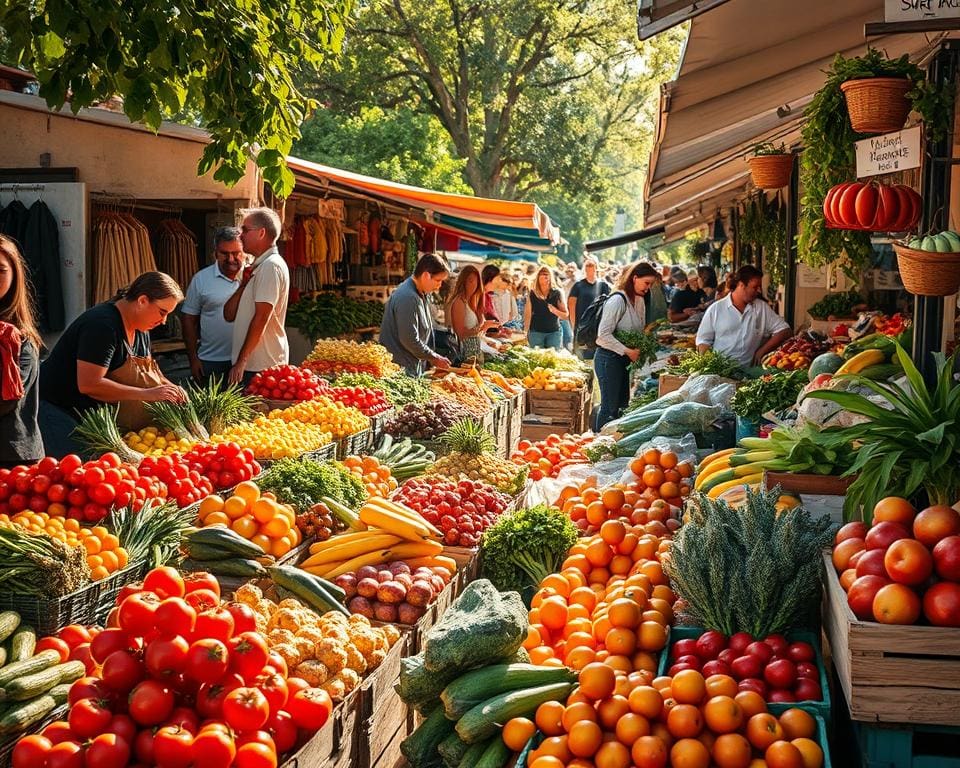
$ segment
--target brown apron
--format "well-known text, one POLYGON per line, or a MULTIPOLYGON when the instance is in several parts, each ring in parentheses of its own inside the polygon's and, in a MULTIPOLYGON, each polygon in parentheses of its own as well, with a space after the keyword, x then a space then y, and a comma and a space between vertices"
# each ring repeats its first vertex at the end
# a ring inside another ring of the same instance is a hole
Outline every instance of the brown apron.
MULTIPOLYGON (((162 385, 165 380, 155 360, 149 356, 136 356, 125 338, 124 342, 128 356, 121 366, 107 374, 106 378, 117 383, 141 389, 147 389, 162 385)), ((121 432, 129 430, 137 431, 149 425, 152 420, 145 410, 143 400, 126 400, 120 402, 117 422, 121 432)))

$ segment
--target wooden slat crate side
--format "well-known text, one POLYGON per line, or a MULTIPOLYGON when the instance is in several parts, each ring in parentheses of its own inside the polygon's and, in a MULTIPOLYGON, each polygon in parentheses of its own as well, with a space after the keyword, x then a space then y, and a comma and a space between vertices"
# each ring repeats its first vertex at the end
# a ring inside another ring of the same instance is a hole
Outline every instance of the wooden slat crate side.
POLYGON ((892 686, 856 686, 854 699, 849 702, 850 718, 855 721, 950 726, 960 726, 960 691, 949 691, 905 685, 892 686))
POLYGON ((284 763, 282 768, 343 768, 354 764, 358 757, 359 737, 358 725, 362 707, 362 692, 359 686, 336 707, 327 723, 319 730, 292 756, 284 763))
POLYGON ((402 730, 406 733, 406 727, 409 719, 407 707, 400 698, 395 689, 400 674, 400 660, 407 655, 407 641, 410 633, 406 633, 404 638, 392 647, 385 660, 363 684, 363 709, 364 713, 360 726, 359 751, 358 766, 373 766, 387 749, 394 736, 402 730))
POLYGON ((402 765, 405 766, 406 762, 402 755, 400 747, 403 741, 411 731, 405 726, 403 726, 392 736, 390 741, 371 765, 371 768, 397 768, 402 765))

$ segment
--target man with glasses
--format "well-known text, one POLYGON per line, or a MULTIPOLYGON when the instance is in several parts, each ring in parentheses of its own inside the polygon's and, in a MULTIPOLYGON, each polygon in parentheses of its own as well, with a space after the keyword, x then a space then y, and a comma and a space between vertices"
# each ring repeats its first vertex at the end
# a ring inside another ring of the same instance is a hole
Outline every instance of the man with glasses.
POLYGON ((285 328, 290 282, 289 271, 276 246, 281 230, 281 219, 271 208, 262 207, 246 210, 240 229, 240 239, 245 252, 254 257, 253 265, 243 270, 239 288, 224 305, 223 313, 226 322, 233 322, 232 343, 232 364, 228 377, 229 383, 248 383, 255 373, 274 366, 287 364, 289 360, 289 349, 285 328))
POLYGON ((224 318, 223 307, 240 286, 240 275, 246 258, 240 241, 241 231, 235 227, 221 227, 214 235, 215 262, 195 274, 189 285, 181 311, 183 334, 192 375, 196 381, 203 382, 215 375, 225 378, 232 366, 233 325, 224 318))

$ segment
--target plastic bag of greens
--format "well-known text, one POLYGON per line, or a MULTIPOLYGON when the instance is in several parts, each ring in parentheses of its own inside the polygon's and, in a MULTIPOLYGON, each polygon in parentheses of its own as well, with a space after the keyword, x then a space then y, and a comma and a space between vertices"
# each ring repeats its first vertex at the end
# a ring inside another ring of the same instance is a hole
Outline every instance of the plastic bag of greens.
POLYGON ((617 442, 616 451, 618 456, 636 456, 645 442, 656 436, 666 436, 681 437, 689 432, 701 433, 722 415, 725 409, 722 405, 706 405, 695 402, 685 402, 666 409, 655 423, 623 437, 617 442))

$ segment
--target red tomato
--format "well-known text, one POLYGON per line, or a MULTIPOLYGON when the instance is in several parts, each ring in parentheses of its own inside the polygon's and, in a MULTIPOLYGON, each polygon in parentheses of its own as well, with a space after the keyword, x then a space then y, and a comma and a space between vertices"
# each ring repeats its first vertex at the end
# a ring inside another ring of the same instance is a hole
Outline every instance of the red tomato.
POLYGON ((42 731, 42 735, 49 739, 54 745, 64 741, 73 740, 74 736, 68 722, 64 720, 58 720, 47 725, 42 731))
POLYGON ((85 670, 88 675, 96 672, 97 664, 92 656, 90 643, 83 643, 73 648, 69 655, 69 660, 74 661, 81 661, 84 665, 85 670))
POLYGON ((219 584, 215 576, 209 573, 200 571, 196 571, 184 575, 183 579, 186 595, 198 590, 205 589, 213 593, 219 598, 221 594, 219 584))
POLYGON ((69 492, 67 486, 61 483, 55 483, 50 486, 46 493, 48 500, 54 503, 62 503, 67 500, 69 492))
POLYGON ((45 768, 84 768, 84 754, 83 747, 75 741, 64 741, 54 745, 47 754, 45 768))
POLYGON ((331 698, 327 692, 319 688, 309 688, 298 692, 288 701, 287 709, 299 728, 314 731, 322 727, 330 716, 333 707, 331 698))
POLYGON ((71 730, 76 736, 84 739, 91 738, 103 732, 111 721, 113 714, 106 704, 106 699, 81 699, 69 709, 68 720, 71 730))
POLYGON ((242 687, 231 691, 224 700, 223 705, 224 717, 228 725, 238 731, 248 731, 260 729, 269 718, 270 712, 268 700, 264 694, 256 688, 248 687, 242 687))
POLYGON ((272 714, 265 727, 274 740, 278 754, 286 753, 295 747, 298 737, 298 728, 292 717, 288 712, 282 710, 272 714))
POLYGON ((218 719, 223 717, 223 702, 227 694, 234 690, 243 686, 244 682, 238 675, 229 674, 215 683, 201 685, 197 694, 196 703, 198 713, 203 717, 209 719, 218 719))
POLYGON ((252 608, 244 603, 236 602, 229 602, 224 606, 230 613, 234 621, 234 632, 237 634, 256 631, 256 615, 252 608))
POLYGON ((107 452, 100 457, 99 462, 105 469, 111 467, 116 468, 121 467, 123 463, 119 457, 115 452, 107 452))
POLYGON ((189 648, 185 670, 187 677, 201 683, 214 683, 221 679, 227 671, 229 659, 229 653, 227 647, 222 641, 212 638, 206 638, 195 641, 189 648))
POLYGON ((36 768, 43 765, 53 744, 48 738, 42 735, 35 734, 21 737, 14 748, 12 755, 12 768, 36 768))
POLYGON ((234 765, 238 768, 276 768, 277 762, 276 751, 263 744, 253 742, 243 745, 238 749, 234 765))
POLYGON ((232 615, 226 608, 219 605, 213 608, 198 612, 195 626, 194 637, 208 639, 217 639, 224 643, 228 642, 234 633, 234 624, 232 615))
POLYGON ((144 664, 134 652, 125 650, 119 650, 110 654, 103 663, 101 672, 104 683, 112 692, 126 693, 133 689, 145 676, 144 664))
POLYGON ((143 591, 127 597, 119 606, 119 622, 122 629, 132 636, 144 636, 156 625, 155 612, 160 603, 160 599, 153 592, 143 591))
POLYGON ((161 598, 176 597, 183 597, 185 593, 184 582, 178 571, 174 568, 167 566, 163 566, 152 570, 144 578, 144 589, 153 592, 161 598))
POLYGON ((196 589, 186 593, 185 598, 186 602, 198 613, 218 606, 220 602, 219 591, 219 584, 216 592, 204 588, 196 589))
POLYGON ((160 768, 187 768, 192 762, 192 751, 193 735, 188 731, 178 726, 163 726, 157 730, 153 740, 153 750, 155 763, 160 768))
POLYGON ((132 582, 121 587, 121 588, 115 603, 118 606, 128 597, 143 591, 143 586, 142 582, 132 582))
POLYGON ((153 750, 154 734, 153 729, 144 729, 139 731, 133 743, 133 749, 136 759, 141 763, 145 765, 154 765, 155 759, 153 750))
POLYGON ((286 680, 289 696, 291 698, 298 692, 311 687, 307 681, 298 677, 288 677, 286 680))
POLYGON ((206 768, 229 768, 233 762, 237 752, 234 740, 229 734, 217 729, 208 728, 201 731, 194 739, 192 749, 194 764, 206 768))
POLYGON ((122 738, 128 745, 132 745, 135 739, 137 732, 137 725, 130 716, 122 714, 114 715, 107 727, 105 732, 115 734, 122 738))
POLYGON ((89 643, 92 638, 90 631, 82 625, 78 624, 71 624, 61 629, 56 635, 64 640, 71 648, 83 643, 89 643))
POLYGON ((186 730, 192 734, 196 734, 199 728, 199 719, 197 713, 193 708, 185 706, 179 706, 172 711, 165 725, 174 725, 186 730))
POLYGON ((155 617, 156 625, 162 636, 171 637, 176 636, 189 637, 195 628, 197 613, 182 597, 168 597, 160 602, 155 611, 155 617))
POLYGON ((165 721, 173 710, 175 703, 173 691, 164 684, 154 680, 147 680, 140 683, 130 692, 128 703, 130 716, 141 726, 153 726, 165 721))
POLYGON ((261 673, 268 660, 269 648, 265 639, 259 632, 243 632, 230 640, 230 668, 246 681, 251 681, 261 673))
POLYGON ((57 637, 51 636, 43 638, 37 642, 35 649, 35 653, 47 650, 56 650, 60 655, 60 663, 66 662, 69 658, 71 650, 69 645, 63 640, 57 637))
POLYGON ((89 466, 84 469, 82 477, 82 484, 88 488, 91 488, 103 482, 105 477, 103 469, 97 466, 89 466))
POLYGON ((152 641, 146 648, 144 660, 148 672, 154 677, 161 680, 168 680, 176 677, 185 669, 189 645, 183 637, 177 636, 170 638, 163 638, 152 641))
POLYGON ((272 674, 262 674, 257 677, 255 681, 255 685, 264 695, 267 699, 271 714, 273 714, 283 709, 287 702, 289 694, 289 690, 285 680, 281 675, 274 673, 272 674))
POLYGON ((93 638, 90 644, 92 657, 98 664, 102 664, 110 654, 115 651, 127 649, 130 645, 129 636, 124 630, 117 627, 108 627, 93 638))
POLYGON ((105 698, 109 695, 109 690, 104 686, 102 681, 99 677, 91 676, 85 676, 73 682, 68 695, 68 703, 71 707, 81 700, 87 698, 97 700, 105 698))
POLYGON ((287 676, 289 671, 286 663, 282 656, 273 649, 271 649, 268 655, 268 666, 272 667, 273 670, 285 677, 287 676))

